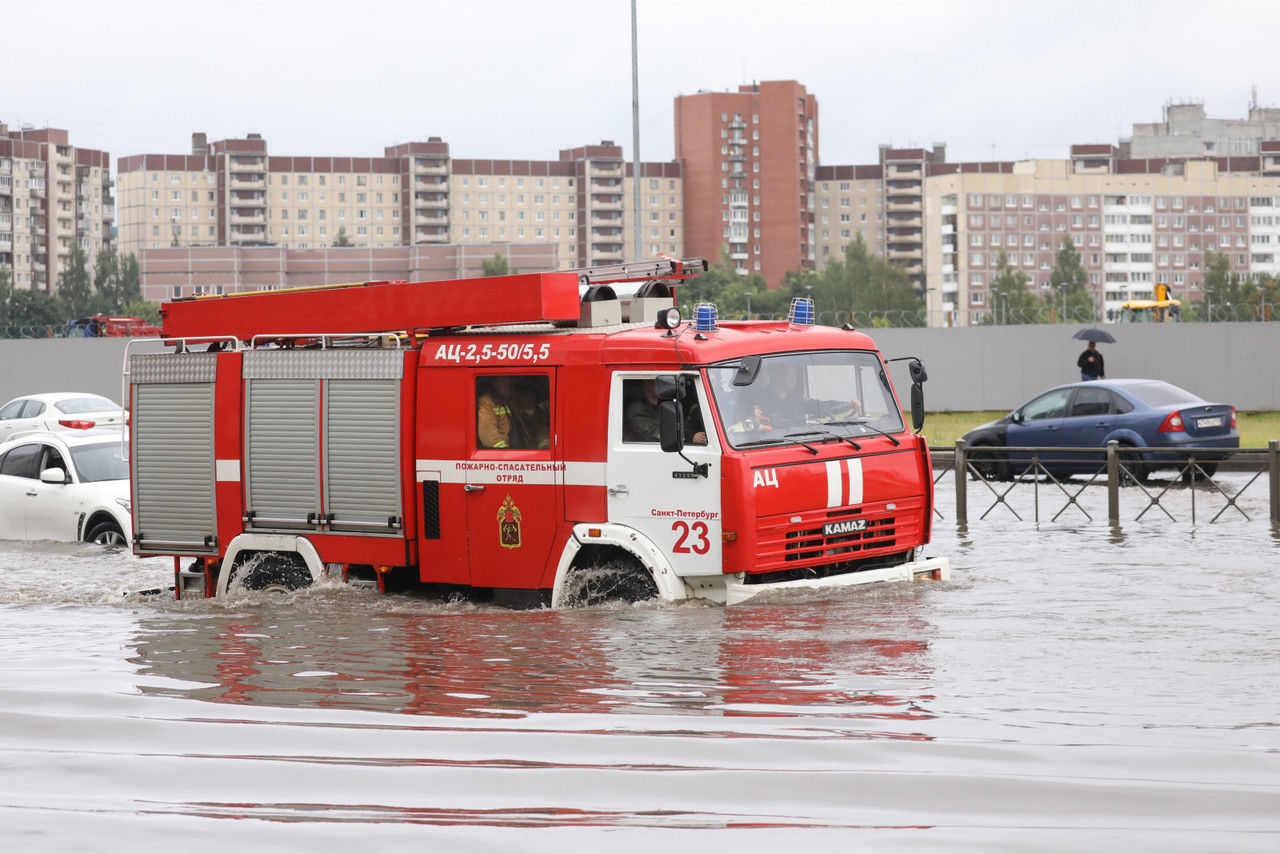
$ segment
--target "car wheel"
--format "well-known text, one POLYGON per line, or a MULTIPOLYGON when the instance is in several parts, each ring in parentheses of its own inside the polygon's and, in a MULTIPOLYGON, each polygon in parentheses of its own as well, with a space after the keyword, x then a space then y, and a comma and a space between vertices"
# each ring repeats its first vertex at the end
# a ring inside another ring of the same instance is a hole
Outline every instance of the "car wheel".
MULTIPOLYGON (((1119 482, 1121 486, 1131 486, 1137 484, 1146 484, 1150 476, 1150 466, 1134 455, 1122 454, 1120 460, 1122 468, 1119 474, 1119 482)), ((1122 443, 1118 444, 1120 449, 1132 449, 1137 447, 1129 443, 1122 443)))
POLYGON ((990 442, 982 442, 969 447, 966 452, 967 458, 977 478, 990 481, 1009 479, 1006 471, 1007 465, 1001 458, 1005 455, 990 442))
MULTIPOLYGON (((1218 469, 1218 463, 1214 462, 1204 462, 1198 464, 1200 472, 1195 473, 1196 479, 1212 478, 1216 473, 1218 469)), ((1187 483, 1192 482, 1192 471, 1189 470, 1183 473, 1182 480, 1187 483)))
POLYGON ((102 521, 95 524, 88 532, 85 540, 99 545, 111 547, 122 547, 128 545, 126 538, 116 523, 112 521, 102 521))

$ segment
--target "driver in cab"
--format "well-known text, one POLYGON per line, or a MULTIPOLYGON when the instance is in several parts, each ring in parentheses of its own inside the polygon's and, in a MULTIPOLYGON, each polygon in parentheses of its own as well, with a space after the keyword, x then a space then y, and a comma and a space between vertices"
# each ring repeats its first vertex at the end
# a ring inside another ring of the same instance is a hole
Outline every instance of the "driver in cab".
POLYGON ((740 404, 737 422, 741 429, 767 432, 788 424, 794 426, 808 419, 820 423, 839 417, 847 417, 861 413, 861 402, 854 398, 847 401, 816 401, 809 398, 801 378, 800 365, 791 360, 781 360, 772 363, 766 362, 759 378, 750 388, 740 404))

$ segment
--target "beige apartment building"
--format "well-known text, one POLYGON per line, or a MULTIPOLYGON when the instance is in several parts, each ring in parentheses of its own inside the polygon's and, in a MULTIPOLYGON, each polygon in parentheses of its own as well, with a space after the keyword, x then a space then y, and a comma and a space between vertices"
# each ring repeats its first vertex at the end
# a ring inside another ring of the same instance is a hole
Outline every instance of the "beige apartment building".
POLYGON ((72 146, 67 131, 53 128, 12 130, 0 123, 0 267, 7 268, 16 288, 56 292, 58 277, 68 265, 73 246, 79 246, 86 256, 91 277, 94 272, 99 251, 113 249, 113 225, 115 210, 108 152, 72 146))
POLYGON ((1100 319, 1113 319, 1122 301, 1152 297, 1156 283, 1168 283, 1175 299, 1201 299, 1206 252, 1225 253, 1234 272, 1246 275, 1280 275, 1280 142, 1263 142, 1259 158, 1125 159, 1110 145, 1073 145, 1071 159, 1019 161, 1003 172, 961 172, 931 177, 925 181, 926 295, 931 325, 973 325, 1001 307, 991 304, 990 285, 1002 250, 1015 269, 1027 274, 1030 288, 1049 295, 1049 279, 1058 252, 1068 235, 1079 250, 1100 319))
MULTIPOLYGON (((191 155, 142 154, 119 159, 119 250, 124 253, 167 247, 273 247, 302 250, 332 247, 341 235, 352 247, 371 248, 455 244, 554 243, 562 269, 627 260, 632 240, 632 166, 623 162, 621 148, 610 142, 561 151, 558 160, 532 161, 453 159, 440 138, 387 147, 382 157, 274 156, 259 135, 207 143, 203 134, 194 134, 191 155)), ((681 181, 678 163, 640 163, 642 236, 647 252, 679 255, 682 251, 681 181)))

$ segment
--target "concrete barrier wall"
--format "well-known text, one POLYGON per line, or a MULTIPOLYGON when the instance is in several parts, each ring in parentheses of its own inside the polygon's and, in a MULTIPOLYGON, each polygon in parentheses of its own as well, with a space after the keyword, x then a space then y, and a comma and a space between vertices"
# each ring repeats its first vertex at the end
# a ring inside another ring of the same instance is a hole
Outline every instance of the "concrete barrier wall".
MULTIPOLYGON (((1080 379, 1075 362, 1085 343, 1070 337, 1078 326, 1029 325, 1025 326, 940 329, 867 329, 888 358, 913 355, 921 357, 927 367, 926 404, 929 410, 1010 410, 1045 388, 1080 379)), ((1098 345, 1105 358, 1108 378, 1143 377, 1167 380, 1212 401, 1231 404, 1242 410, 1280 410, 1280 323, 1219 323, 1211 324, 1161 324, 1108 326, 1118 343, 1098 345)), ((25 393, 68 390, 92 392, 119 400, 124 339, 44 339, 40 340, 0 340, 0 403, 25 393)), ((906 405, 909 380, 904 362, 892 365, 892 376, 906 405)))

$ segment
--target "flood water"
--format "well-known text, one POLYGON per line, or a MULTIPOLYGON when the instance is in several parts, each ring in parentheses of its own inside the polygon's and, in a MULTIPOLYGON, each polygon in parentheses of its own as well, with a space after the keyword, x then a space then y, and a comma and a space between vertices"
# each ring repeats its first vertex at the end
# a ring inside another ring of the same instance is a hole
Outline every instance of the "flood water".
MULTIPOLYGON (((73 544, 0 542, 0 840, 13 852, 267 850, 653 851, 655 847, 738 852, 805 846, 817 851, 1274 851, 1280 848, 1280 541, 1267 519, 1265 483, 1220 522, 1193 526, 1127 504, 1120 529, 1105 524, 1105 491, 1091 487, 1081 499, 1094 521, 1072 508, 1056 523, 1019 521, 970 491, 968 529, 956 530, 950 479, 943 478, 933 545, 926 552, 952 558, 953 580, 720 607, 697 604, 605 610, 513 612, 321 584, 300 594, 186 602, 129 592, 172 584, 170 563, 73 544)), ((1175 517, 1191 493, 1170 496, 1175 517)))

